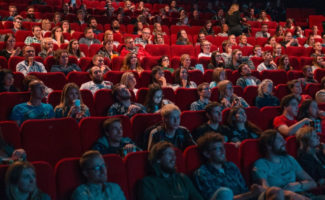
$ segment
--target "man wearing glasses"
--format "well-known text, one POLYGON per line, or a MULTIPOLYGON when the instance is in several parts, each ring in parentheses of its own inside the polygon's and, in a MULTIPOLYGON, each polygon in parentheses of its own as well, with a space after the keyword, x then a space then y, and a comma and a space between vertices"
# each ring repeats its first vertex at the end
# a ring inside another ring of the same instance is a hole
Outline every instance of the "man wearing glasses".
POLYGON ((142 32, 142 33, 141 37, 135 39, 134 43, 137 44, 139 44, 143 46, 144 47, 148 44, 152 44, 151 36, 151 32, 149 28, 144 28, 142 32))
POLYGON ((126 37, 125 40, 125 46, 121 51, 121 52, 120 56, 124 56, 123 57, 130 53, 135 53, 140 60, 145 57, 149 56, 151 55, 147 52, 145 50, 143 47, 136 46, 135 43, 134 39, 131 37, 126 37))
POLYGON ((26 59, 22 61, 17 64, 16 69, 17 72, 21 72, 22 73, 26 76, 28 73, 33 72, 39 72, 46 73, 47 71, 44 66, 43 63, 35 61, 35 50, 33 46, 27 45, 23 47, 23 55, 25 58, 26 59))

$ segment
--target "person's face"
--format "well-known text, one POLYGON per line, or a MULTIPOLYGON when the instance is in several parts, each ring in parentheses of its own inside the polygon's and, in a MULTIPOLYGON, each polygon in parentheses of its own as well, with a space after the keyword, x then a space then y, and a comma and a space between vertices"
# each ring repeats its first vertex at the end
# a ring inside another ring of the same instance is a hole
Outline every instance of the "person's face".
POLYGON ((323 66, 324 59, 322 58, 324 57, 318 56, 317 59, 317 63, 322 66, 323 66))
POLYGON ((320 51, 322 50, 322 46, 320 42, 316 42, 315 44, 315 48, 314 46, 315 50, 320 51))
POLYGON ((33 89, 32 94, 33 98, 38 99, 43 99, 45 95, 45 87, 43 83, 38 83, 40 84, 35 85, 33 89))
POLYGON ((106 32, 105 35, 108 40, 113 40, 113 33, 111 32, 106 32))
POLYGON ((254 9, 250 9, 250 15, 253 16, 254 16, 255 13, 254 9))
POLYGON ((51 24, 49 20, 44 20, 42 23, 42 29, 45 30, 46 30, 50 31, 51 27, 51 24))
POLYGON ((32 15, 34 15, 34 8, 30 8, 27 10, 27 14, 32 15))
POLYGON ((282 53, 282 49, 281 45, 276 45, 275 49, 276 53, 280 55, 282 53))
POLYGON ((224 14, 224 13, 223 9, 219 9, 218 12, 218 16, 223 16, 224 14))
POLYGON ((317 26, 313 26, 312 30, 314 34, 316 34, 317 36, 318 31, 318 27, 317 26))
POLYGON ((96 66, 97 67, 93 67, 92 70, 92 75, 91 77, 94 82, 101 82, 103 79, 103 74, 100 68, 96 66))
POLYGON ((61 37, 62 35, 62 29, 61 28, 57 28, 55 31, 55 36, 57 37, 61 37))
MULTIPOLYGON (((276 38, 274 37, 272 37, 269 42, 270 44, 271 45, 277 44, 276 43, 276 38)), ((280 45, 280 47, 281 47, 281 46, 280 45)))
POLYGON ((235 115, 236 122, 239 123, 245 123, 247 119, 247 117, 244 109, 240 108, 235 115))
POLYGON ((22 21, 20 19, 16 19, 13 23, 15 29, 20 29, 22 25, 22 21))
POLYGON ((205 40, 205 34, 201 33, 198 35, 200 41, 205 40))
POLYGON ((94 64, 95 65, 99 67, 102 67, 100 66, 104 65, 104 61, 105 61, 103 57, 99 56, 95 59, 94 64))
POLYGON ((109 41, 111 42, 107 42, 105 46, 105 47, 108 51, 112 51, 114 47, 113 42, 109 41))
POLYGON ((215 58, 215 59, 217 63, 223 60, 222 59, 222 58, 220 53, 216 53, 215 58))
POLYGON ((69 60, 69 58, 68 53, 62 53, 60 57, 60 62, 59 60, 60 64, 61 65, 66 66, 68 64, 69 60))
POLYGON ((137 64, 138 60, 136 54, 132 54, 130 58, 130 62, 131 66, 135 66, 137 64))
POLYGON ((85 169, 84 168, 83 173, 89 183, 101 184, 107 181, 107 171, 105 163, 102 157, 101 156, 97 156, 88 161, 89 162, 88 165, 87 169, 85 169))
POLYGON ((149 40, 149 39, 151 35, 149 34, 151 34, 150 29, 145 28, 144 30, 143 28, 142 35, 142 36, 144 40, 149 40))
POLYGON ((182 30, 181 32, 181 36, 184 38, 188 38, 187 35, 186 31, 182 30))
POLYGON ((308 110, 310 115, 312 116, 310 117, 316 118, 318 117, 318 113, 319 111, 318 106, 316 102, 317 101, 312 101, 310 105, 308 110))
POLYGON ((292 90, 293 93, 299 95, 302 93, 302 88, 300 82, 296 82, 293 87, 292 90))
POLYGON ((286 143, 285 139, 282 137, 280 133, 277 133, 273 144, 272 147, 272 153, 273 153, 277 155, 285 155, 287 154, 285 145, 286 143))
POLYGON ((131 6, 131 2, 130 1, 126 1, 125 3, 125 7, 128 8, 132 7, 131 6))
POLYGON ((141 30, 143 29, 143 23, 141 22, 137 22, 138 29, 141 30))
POLYGON ((155 29, 158 31, 162 31, 162 29, 161 24, 157 23, 156 25, 155 23, 155 29))
POLYGON ((231 44, 235 44, 236 43, 236 39, 234 35, 230 35, 232 36, 229 36, 229 40, 231 44))
POLYGON ((118 20, 114 20, 112 24, 113 27, 115 28, 119 28, 120 26, 119 21, 118 20))
POLYGON ((89 29, 86 33, 85 37, 89 39, 93 39, 94 37, 94 33, 92 29, 89 29))
POLYGON ((223 143, 221 142, 216 142, 211 144, 210 144, 208 152, 206 152, 207 155, 210 162, 217 164, 221 164, 225 162, 226 160, 225 148, 223 143))
POLYGON ((290 41, 292 39, 292 35, 291 32, 288 32, 285 36, 285 40, 288 41, 290 41))
POLYGON ((285 108, 290 115, 295 117, 296 115, 297 117, 298 111, 298 107, 299 103, 296 99, 292 99, 287 107, 285 108))
POLYGON ((314 36, 311 36, 309 39, 309 43, 312 44, 314 44, 315 41, 314 36))
POLYGON ((176 7, 176 1, 172 1, 170 5, 172 8, 176 7))
POLYGON ((41 35, 41 28, 39 27, 35 27, 34 30, 33 35, 34 33, 34 37, 35 35, 38 39, 41 35))
POLYGON ((85 15, 83 12, 79 12, 78 14, 77 12, 77 17, 79 20, 83 20, 85 15))
POLYGON ((70 88, 72 89, 68 90, 67 95, 69 102, 69 103, 73 103, 75 99, 76 100, 79 99, 79 91, 75 88, 70 88))
POLYGON ((243 52, 240 51, 236 52, 235 56, 235 60, 240 61, 242 58, 242 53, 243 52))
POLYGON ((203 42, 202 46, 203 52, 208 53, 210 53, 211 48, 211 44, 210 43, 205 41, 206 42, 203 42))
MULTIPOLYGON (((79 48, 79 42, 78 41, 74 41, 72 44, 72 49, 78 50, 79 48)), ((53 43, 52 42, 52 44, 53 44, 53 43)))
POLYGON ((59 15, 55 15, 54 20, 57 22, 61 21, 61 16, 59 15))
POLYGON ((249 67, 247 66, 249 65, 244 65, 242 68, 241 74, 244 76, 250 76, 251 75, 251 71, 249 67))
POLYGON ((228 32, 229 28, 227 24, 223 24, 222 27, 224 32, 228 32))
POLYGON ((315 130, 313 131, 312 132, 312 133, 310 137, 309 143, 308 145, 313 148, 315 148, 319 146, 320 142, 319 136, 318 135, 315 130))
POLYGON ((266 84, 263 88, 263 93, 267 95, 270 95, 272 93, 273 89, 273 84, 270 82, 266 84))
POLYGON ((131 94, 127 87, 124 85, 120 85, 118 93, 118 98, 121 100, 129 100, 131 98, 131 94))
POLYGON ((164 40, 163 36, 159 35, 156 35, 156 38, 157 44, 164 44, 164 40))
POLYGON ((242 44, 246 44, 247 42, 247 36, 243 35, 241 37, 241 42, 242 44))
POLYGON ((180 71, 180 76, 181 80, 187 80, 188 78, 188 71, 185 69, 183 67, 180 71))
POLYGON ((260 47, 255 47, 254 52, 257 56, 261 56, 262 52, 262 48, 260 47))
POLYGON ((208 98, 209 99, 211 95, 211 91, 209 85, 205 85, 200 92, 200 96, 202 96, 204 98, 208 98))
POLYGON ((193 17, 197 17, 199 14, 197 10, 194 10, 193 13, 193 17))
POLYGON ((183 61, 182 65, 184 65, 182 66, 186 68, 190 67, 191 63, 191 61, 190 57, 186 57, 183 61))
POLYGON ((266 17, 266 12, 262 11, 264 12, 261 12, 261 17, 264 18, 266 17))
POLYGON ((91 27, 92 27, 96 28, 97 26, 98 25, 96 20, 94 19, 92 19, 90 23, 91 27))
POLYGON ((170 172, 174 171, 176 163, 176 156, 175 152, 173 148, 169 147, 163 153, 162 157, 157 161, 160 165, 161 169, 165 172, 170 172))
POLYGON ((267 25, 264 25, 261 27, 261 31, 264 33, 268 32, 268 26, 267 25))
POLYGON ((29 193, 33 192, 36 188, 36 178, 35 171, 31 168, 27 168, 23 169, 18 181, 18 188, 21 192, 25 193, 29 193))
POLYGON ((212 23, 208 23, 207 25, 206 23, 206 28, 209 29, 211 29, 212 25, 212 23))
POLYGON ((163 95, 162 90, 157 90, 159 91, 156 91, 153 97, 153 102, 156 104, 160 104, 162 100, 163 95))
POLYGON ((313 78, 313 74, 312 67, 308 67, 310 68, 307 68, 305 74, 306 72, 305 76, 309 78, 313 78))
POLYGON ((128 84, 128 88, 133 88, 136 84, 137 83, 136 80, 135 76, 132 74, 131 73, 128 77, 127 84, 128 84))
POLYGON ((122 138, 123 134, 123 130, 122 125, 119 121, 117 121, 113 122, 109 127, 108 130, 106 130, 105 134, 109 141, 112 142, 120 142, 122 138))
POLYGON ((289 58, 287 57, 285 57, 283 61, 285 66, 288 66, 290 62, 289 63, 289 58))
POLYGON ((12 37, 10 37, 9 39, 8 37, 7 43, 6 43, 8 48, 12 48, 15 47, 16 41, 16 39, 12 37))
POLYGON ((133 49, 135 45, 134 42, 134 41, 132 38, 128 40, 126 44, 127 48, 129 49, 133 49))
POLYGON ((229 85, 228 83, 225 89, 225 95, 226 97, 230 97, 233 96, 233 89, 232 84, 229 83, 229 85))
POLYGON ((218 106, 217 106, 213 108, 209 114, 210 118, 211 118, 210 120, 215 123, 221 123, 222 121, 222 107, 218 106))
POLYGON ((164 57, 162 60, 162 66, 164 67, 168 67, 170 63, 169 58, 168 57, 164 57))
POLYGON ((154 76, 155 79, 158 80, 162 77, 164 77, 164 71, 162 70, 158 70, 156 74, 154 76))
POLYGON ((35 56, 35 49, 33 47, 29 46, 27 48, 26 46, 24 53, 24 57, 27 59, 32 57, 33 59, 35 56))
POLYGON ((63 22, 62 26, 64 30, 65 29, 69 29, 69 23, 67 22, 63 22))
POLYGON ((171 129, 175 130, 179 127, 180 123, 180 112, 177 110, 173 110, 164 120, 165 124, 168 129, 171 129))
POLYGON ((12 74, 8 73, 7 73, 4 78, 4 85, 7 86, 12 86, 14 82, 14 79, 12 74))
POLYGON ((17 13, 17 9, 14 7, 10 7, 9 10, 9 15, 11 16, 15 16, 17 13))
POLYGON ((270 61, 269 62, 273 60, 272 54, 270 53, 266 53, 264 56, 264 60, 266 61, 270 61))

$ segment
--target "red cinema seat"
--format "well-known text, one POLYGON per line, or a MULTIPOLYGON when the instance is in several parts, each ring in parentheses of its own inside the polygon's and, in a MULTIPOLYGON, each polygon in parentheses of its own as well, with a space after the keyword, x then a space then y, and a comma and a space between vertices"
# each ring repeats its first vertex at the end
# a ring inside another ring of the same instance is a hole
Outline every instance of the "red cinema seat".
POLYGON ((15 33, 16 41, 19 42, 24 42, 26 38, 26 37, 31 36, 33 37, 33 35, 31 31, 19 30, 15 33))
POLYGON ((208 120, 206 116, 205 111, 201 110, 203 111, 183 111, 181 114, 181 121, 180 125, 184 126, 185 127, 191 132, 196 128, 203 124, 208 120))
POLYGON ((24 60, 24 57, 14 56, 13 56, 9 58, 8 63, 8 68, 12 70, 14 72, 16 72, 16 67, 18 63, 24 60))
POLYGON ((198 58, 198 63, 203 65, 204 69, 207 69, 207 67, 210 62, 211 58, 207 57, 202 57, 198 58))
POLYGON ((119 83, 124 72, 118 71, 109 71, 104 75, 104 79, 108 81, 110 81, 114 84, 115 84, 119 83))
POLYGON ((97 52, 104 46, 101 44, 92 44, 89 48, 89 57, 93 57, 96 53, 97 55, 97 52))
POLYGON ((295 70, 302 70, 300 63, 300 61, 299 57, 295 56, 289 56, 289 60, 290 64, 293 68, 295 70))
MULTIPOLYGON (((53 56, 49 56, 45 58, 44 64, 46 69, 49 73, 51 71, 51 67, 56 64, 55 58, 53 56)), ((77 65, 78 65, 78 61, 76 57, 72 56, 69 56, 69 63, 73 63, 77 65)))
POLYGON ((86 104, 90 111, 92 117, 93 114, 94 116, 94 100, 93 95, 90 90, 80 90, 80 93, 84 104, 86 104))
POLYGON ((316 92, 320 90, 320 84, 318 83, 309 83, 311 84, 307 84, 305 88, 305 93, 312 97, 313 99, 315 96, 316 93, 318 93, 316 92))
MULTIPOLYGON (((160 56, 150 56, 148 57, 144 57, 141 62, 142 62, 141 66, 145 69, 143 70, 150 70, 154 67, 158 65, 158 62, 160 58, 160 56)), ((149 50, 148 52, 150 52, 149 50)))
POLYGON ((297 56, 297 57, 305 55, 304 54, 304 47, 298 47, 290 46, 285 49, 285 53, 289 56, 297 56))
POLYGON ((89 49, 88 45, 84 44, 79 44, 80 51, 84 53, 87 58, 89 55, 89 49))
POLYGON ((260 158, 261 158, 261 153, 260 155, 258 144, 258 140, 256 139, 246 139, 248 140, 244 140, 241 144, 239 150, 240 159, 241 169, 242 174, 245 179, 247 184, 250 185, 252 182, 251 177, 251 173, 253 166, 254 162, 260 158))
POLYGON ((144 70, 146 71, 142 71, 139 78, 139 82, 137 82, 137 87, 140 88, 145 87, 143 88, 148 88, 149 85, 151 81, 151 69, 150 71, 148 70, 144 70))
POLYGON ((204 80, 202 72, 199 70, 189 70, 188 73, 190 80, 195 82, 197 85, 201 84, 204 80))
MULTIPOLYGON (((256 70, 258 66, 258 65, 263 62, 263 58, 261 57, 252 57, 250 58, 254 64, 255 68, 256 70)), ((266 71, 265 69, 264 71, 266 71)))
MULTIPOLYGON (((243 56, 248 56, 252 54, 253 52, 253 48, 255 47, 251 46, 245 46, 247 47, 242 47, 241 50, 243 54, 243 56)), ((257 65, 254 66, 257 67, 257 65)))
POLYGON ((137 91, 136 96, 136 102, 141 103, 139 104, 144 104, 146 97, 146 96, 148 92, 148 88, 141 88, 137 91))
MULTIPOLYGON (((72 192, 80 185, 84 182, 82 174, 79 165, 79 158, 67 158, 62 160, 61 160, 56 164, 55 168, 55 172, 57 191, 57 199, 66 200, 71 199, 72 192), (69 176, 69 179, 66 177, 69 176)), ((108 181, 113 182, 119 184, 123 191, 126 197, 128 197, 127 184, 127 179, 126 174, 125 167, 122 160, 120 156, 112 154, 113 155, 105 155, 103 156, 107 169, 107 175, 108 181)))
POLYGON ((67 82, 72 82, 76 83, 79 87, 84 83, 85 83, 91 80, 89 76, 89 73, 87 72, 71 72, 65 77, 67 78, 67 82))
POLYGON ((28 156, 28 160, 33 161, 45 161, 49 162, 53 167, 56 162, 63 158, 69 157, 80 156, 82 152, 80 139, 79 128, 77 123, 75 119, 69 118, 63 118, 61 119, 54 119, 28 120, 24 122, 21 126, 21 130, 22 146, 25 149, 28 156))
POLYGON ((215 87, 211 89, 211 98, 210 96, 211 101, 215 101, 219 102, 219 96, 218 87, 215 87))
POLYGON ((151 56, 164 56, 164 55, 168 56, 172 55, 170 53, 170 46, 168 45, 160 45, 148 44, 147 46, 146 44, 145 50, 150 53, 151 56))
POLYGON ((282 70, 265 70, 260 73, 261 75, 261 79, 271 79, 273 81, 273 85, 284 84, 288 83, 287 82, 287 78, 286 71, 282 70))
POLYGON ((14 86, 18 89, 22 90, 23 88, 23 81, 25 77, 24 76, 21 72, 13 72, 14 76, 14 86))
POLYGON ((8 68, 8 62, 6 58, 2 56, 0 56, 0 69, 3 68, 8 68))
POLYGON ((247 120, 248 120, 253 123, 260 128, 261 128, 260 124, 263 119, 263 116, 261 116, 259 107, 251 106, 246 108, 245 107, 245 111, 247 116, 247 120))
POLYGON ((93 66, 92 59, 91 57, 84 57, 80 58, 79 62, 79 66, 81 69, 81 70, 85 72, 93 66))
POLYGON ((310 57, 313 52, 314 52, 313 47, 307 47, 309 48, 304 48, 304 55, 302 56, 310 57))
MULTIPOLYGON (((180 57, 176 56, 178 57, 172 57, 172 59, 170 61, 170 67, 174 69, 176 69, 180 67, 180 57)), ((191 57, 191 66, 194 66, 197 62, 197 58, 195 57, 191 57)))
POLYGON ((262 48, 267 42, 268 38, 260 37, 258 38, 256 38, 256 45, 260 45, 262 48))
POLYGON ((290 136, 286 138, 286 147, 288 154, 294 157, 298 156, 297 155, 297 149, 296 136, 294 135, 292 136, 290 136))
POLYGON ((291 70, 287 71, 287 77, 288 81, 290 81, 295 79, 302 78, 304 77, 303 72, 298 70, 291 70))
POLYGON ((96 116, 107 116, 107 112, 110 106, 114 103, 114 99, 112 95, 112 91, 107 89, 100 89, 102 90, 98 90, 94 95, 94 107, 96 116))
POLYGON ((172 58, 174 56, 180 56, 184 54, 189 54, 191 56, 195 56, 195 50, 193 46, 191 45, 171 45, 171 54, 172 58))
POLYGON ((325 69, 316 69, 314 72, 314 78, 319 82, 321 82, 321 80, 324 76, 325 78, 325 69))
POLYGON ((210 83, 212 81, 212 77, 213 71, 212 69, 208 69, 204 71, 206 72, 203 74, 204 80, 206 82, 210 83))
POLYGON ((0 104, 3 106, 0 106, 0 120, 8 120, 12 109, 15 105, 28 101, 30 97, 30 93, 28 92, 2 92, 4 93, 0 93, 0 104))
POLYGON ((274 95, 280 100, 285 96, 291 93, 287 85, 288 84, 279 84, 275 87, 274 91, 274 95))
POLYGON ((260 109, 260 115, 263 116, 263 121, 262 119, 259 126, 262 130, 271 129, 273 128, 273 119, 278 116, 281 115, 281 111, 280 106, 267 106, 260 109))
POLYGON ((20 148, 21 148, 21 140, 20 135, 19 128, 16 122, 10 121, 1 121, 0 124, 0 128, 2 132, 2 136, 4 141, 6 141, 6 143, 12 145, 15 149, 20 148))
POLYGON ((312 64, 313 58, 311 57, 300 57, 300 65, 301 69, 306 65, 314 65, 312 64))
POLYGON ((66 83, 66 79, 64 73, 60 72, 51 72, 45 73, 35 72, 31 72, 30 75, 33 75, 37 77, 41 80, 43 81, 46 86, 55 90, 62 90, 64 86, 66 83))
POLYGON ((235 94, 238 96, 242 97, 243 95, 243 91, 242 87, 234 85, 233 84, 233 89, 235 94))
POLYGON ((58 105, 60 104, 61 96, 62 91, 60 90, 55 90, 51 92, 48 96, 48 103, 52 105, 53 109, 54 108, 58 105))
POLYGON ((121 68, 123 64, 123 59, 125 58, 120 56, 118 57, 114 57, 111 62, 112 64, 111 70, 112 69, 114 71, 120 71, 121 68))
POLYGON ((177 90, 176 88, 175 95, 176 99, 175 100, 175 104, 179 107, 181 111, 187 110, 191 109, 190 108, 191 103, 198 100, 199 98, 197 93, 197 89, 195 88, 178 88, 177 90))
POLYGON ((243 93, 243 97, 250 106, 255 105, 255 99, 258 95, 257 86, 247 86, 246 88, 245 86, 243 93))

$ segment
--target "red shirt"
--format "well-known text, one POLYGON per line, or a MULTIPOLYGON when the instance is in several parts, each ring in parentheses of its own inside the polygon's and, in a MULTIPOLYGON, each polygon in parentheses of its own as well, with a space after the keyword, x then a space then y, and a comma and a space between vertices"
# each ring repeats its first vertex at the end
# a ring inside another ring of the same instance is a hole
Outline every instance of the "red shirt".
POLYGON ((273 125, 275 129, 279 128, 279 126, 283 125, 287 125, 289 127, 298 122, 296 121, 298 120, 289 120, 285 115, 281 115, 276 117, 275 116, 273 123, 273 125))

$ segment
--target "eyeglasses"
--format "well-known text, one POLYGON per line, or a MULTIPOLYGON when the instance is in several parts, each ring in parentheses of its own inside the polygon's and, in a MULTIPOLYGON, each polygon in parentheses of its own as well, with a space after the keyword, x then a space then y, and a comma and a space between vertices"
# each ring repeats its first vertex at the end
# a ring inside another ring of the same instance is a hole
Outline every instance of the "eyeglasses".
POLYGON ((88 170, 99 171, 107 167, 106 166, 105 164, 101 164, 103 165, 98 165, 94 167, 90 168, 88 168, 88 170))
POLYGON ((144 34, 150 34, 150 32, 141 32, 144 34))
POLYGON ((104 62, 104 60, 100 59, 99 58, 98 62, 104 62))

